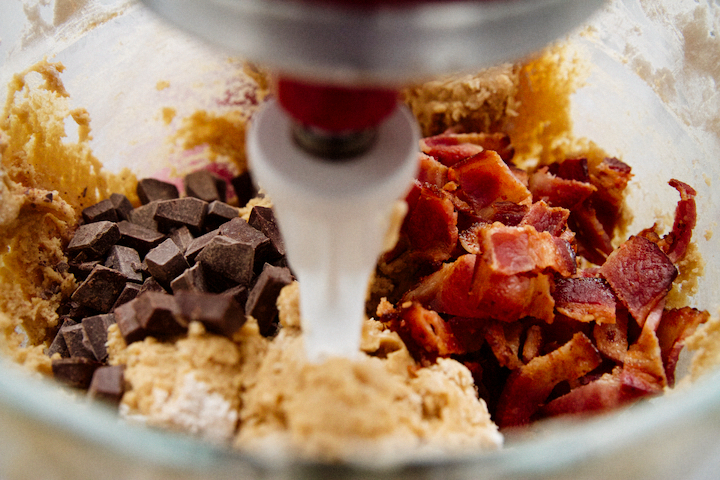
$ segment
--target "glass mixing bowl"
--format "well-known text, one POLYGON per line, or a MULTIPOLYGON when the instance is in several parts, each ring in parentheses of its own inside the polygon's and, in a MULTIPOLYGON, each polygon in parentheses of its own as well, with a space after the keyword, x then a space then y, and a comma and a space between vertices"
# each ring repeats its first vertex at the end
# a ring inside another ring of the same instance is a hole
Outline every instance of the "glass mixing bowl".
MULTIPOLYGON (((614 412, 580 421, 558 420, 547 422, 526 435, 508 436, 504 450, 449 459, 397 464, 328 466, 298 462, 269 455, 259 458, 206 443, 187 436, 148 428, 120 419, 116 412, 71 393, 51 381, 29 374, 6 359, 0 359, 0 479, 131 478, 145 479, 256 478, 388 478, 587 479, 596 478, 715 479, 720 465, 720 373, 709 373, 690 386, 682 386, 667 395, 614 412)), ((667 180, 675 177, 697 188, 699 216, 695 239, 707 265, 691 304, 717 315, 720 295, 720 236, 713 234, 720 216, 720 190, 713 188, 720 179, 720 99, 716 93, 720 8, 716 2, 685 0, 614 0, 569 38, 592 63, 588 82, 572 97, 576 136, 586 137, 633 166, 634 178, 628 200, 635 216, 629 232, 648 226, 659 212, 673 211, 677 199, 668 193, 667 180)), ((0 4, 0 83, 5 86, 12 75, 48 55, 67 66, 63 78, 74 105, 87 108, 92 119, 94 153, 112 172, 128 165, 139 177, 155 173, 183 160, 169 155, 165 141, 172 129, 159 118, 161 108, 171 105, 177 109, 177 119, 214 104, 213 95, 231 85, 238 66, 225 55, 169 27, 133 1, 121 0, 10 0, 0 4), (159 88, 164 81, 172 88, 159 88)), ((686 356, 680 369, 688 370, 686 356)))

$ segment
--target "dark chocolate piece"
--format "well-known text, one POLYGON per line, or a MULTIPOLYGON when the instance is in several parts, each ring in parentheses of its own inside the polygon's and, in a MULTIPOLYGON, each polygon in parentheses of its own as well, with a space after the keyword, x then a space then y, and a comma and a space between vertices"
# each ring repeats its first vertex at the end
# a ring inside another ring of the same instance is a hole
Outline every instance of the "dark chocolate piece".
POLYGON ((61 358, 68 358, 71 356, 64 338, 64 336, 61 332, 62 328, 67 326, 76 325, 78 322, 70 318, 64 318, 59 329, 46 353, 48 357, 52 357, 55 353, 59 353, 61 358))
POLYGON ((82 214, 83 220, 87 223, 92 223, 100 221, 118 222, 119 220, 115 207, 110 199, 106 199, 82 210, 82 214))
POLYGON ((52 369, 54 377, 59 381, 73 388, 87 389, 89 387, 94 371, 98 368, 99 364, 95 361, 87 358, 78 357, 76 358, 65 358, 57 359, 52 361, 52 369))
POLYGON ((136 316, 136 315, 134 306, 137 298, 114 309, 115 320, 118 326, 119 330, 125 341, 128 344, 144 339, 147 334, 144 328, 140 324, 136 316))
POLYGON ((270 255, 274 250, 269 238, 264 235, 263 233, 249 225, 246 221, 238 217, 221 226, 218 230, 220 234, 229 237, 229 238, 251 246, 254 251, 254 271, 259 273, 267 261, 271 260, 270 255))
POLYGON ((170 284, 172 292, 176 293, 181 290, 187 290, 191 291, 204 292, 208 291, 208 287, 205 278, 202 265, 198 263, 187 269, 180 275, 175 278, 170 284))
POLYGON ((94 371, 89 387, 89 394, 91 398, 95 398, 114 403, 119 403, 124 393, 124 367, 120 366, 101 366, 94 371))
POLYGON ((142 286, 136 283, 132 282, 128 282, 123 289, 113 306, 113 310, 121 305, 130 301, 137 297, 140 294, 142 286))
POLYGON ((212 272, 220 276, 242 285, 248 285, 252 279, 253 275, 254 257, 255 250, 252 245, 235 240, 225 236, 219 235, 212 239, 198 255, 196 261, 202 264, 206 273, 212 272))
POLYGON ((150 202, 157 201, 175 199, 179 197, 179 192, 176 186, 173 184, 152 178, 144 178, 146 179, 139 180, 137 186, 137 193, 140 200, 143 205, 149 204, 150 202))
POLYGON ((187 175, 184 179, 185 192, 187 196, 201 199, 207 202, 218 200, 222 202, 226 202, 226 193, 227 185, 224 180, 208 170, 198 170, 187 175))
POLYGON ((237 285, 222 292, 223 295, 228 295, 233 297, 238 304, 244 307, 247 301, 248 295, 248 287, 241 285, 237 285))
POLYGON ((106 313, 111 309, 125 285, 126 279, 124 275, 113 269, 101 265, 97 265, 84 282, 80 284, 72 295, 71 299, 83 306, 94 309, 101 313, 106 313))
POLYGON ((69 272, 75 276, 77 280, 85 280, 95 267, 97 265, 101 263, 98 259, 93 261, 79 262, 71 261, 69 264, 69 272))
POLYGON ((90 349, 93 354, 95 359, 100 362, 105 362, 108 356, 107 347, 107 330, 109 326, 115 323, 115 318, 114 314, 110 313, 84 318, 81 322, 81 326, 84 332, 84 338, 87 347, 89 345, 90 349))
POLYGON ((80 357, 94 359, 96 359, 91 349, 83 329, 82 324, 74 324, 76 325, 64 326, 62 327, 59 332, 64 338, 67 348, 72 358, 80 357))
POLYGON ((238 209, 226 203, 219 201, 214 201, 209 203, 205 220, 204 225, 205 230, 208 231, 218 228, 225 223, 238 217, 239 213, 238 209))
POLYGON ((151 249, 157 246, 165 239, 165 235, 156 230, 150 229, 138 224, 127 221, 122 221, 117 224, 120 232, 120 238, 117 243, 137 250, 139 255, 144 256, 151 249))
POLYGON ((194 263, 198 254, 204 249, 211 240, 219 235, 219 230, 214 230, 194 239, 188 247, 185 252, 185 256, 189 263, 194 263))
POLYGON ((135 315, 138 323, 145 331, 149 335, 161 338, 180 334, 187 331, 187 323, 182 318, 178 316, 179 312, 178 306, 173 295, 156 292, 146 292, 131 302, 135 311, 135 315))
POLYGON ((260 332, 264 336, 272 336, 276 331, 276 319, 278 312, 276 304, 277 298, 282 288, 292 282, 292 276, 289 269, 266 264, 249 294, 245 308, 246 314, 251 315, 257 320, 260 332))
POLYGON ((139 296, 146 292, 156 292, 167 293, 166 289, 160 284, 158 282, 155 278, 149 277, 144 281, 138 294, 139 296))
POLYGON ((118 245, 114 245, 110 250, 106 259, 105 266, 116 270, 123 274, 127 280, 140 283, 143 281, 142 271, 142 264, 138 252, 130 247, 118 245))
POLYGON ((279 256, 285 256, 285 246, 275 218, 273 210, 271 208, 260 206, 254 206, 250 214, 248 224, 260 231, 269 238, 273 246, 275 253, 279 256))
POLYGON ((154 217, 157 210, 157 207, 160 201, 156 200, 132 210, 128 217, 128 221, 134 224, 139 225, 150 230, 158 231, 158 225, 154 217))
POLYGON ((148 252, 145 259, 150 274, 164 287, 169 286, 173 279, 184 272, 190 266, 178 247, 172 239, 168 239, 148 252))
POLYGON ((191 197, 185 197, 177 199, 162 201, 158 203, 154 218, 158 225, 159 230, 168 232, 175 228, 187 226, 192 233, 196 235, 201 234, 207 210, 207 202, 197 198, 191 197))
POLYGON ((248 201, 257 196, 257 190, 253 182, 250 172, 246 170, 246 171, 230 180, 237 197, 239 206, 245 206, 248 202, 248 201))
POLYGON ((117 224, 106 221, 100 221, 98 222, 82 225, 77 229, 67 248, 68 252, 72 255, 82 252, 86 254, 86 259, 91 260, 99 257, 106 253, 120 238, 120 233, 117 224))
POLYGON ((113 193, 109 198, 117 214, 118 220, 127 220, 130 212, 133 210, 133 206, 129 200, 125 195, 118 193, 113 193))
POLYGON ((208 331, 230 337, 245 323, 246 319, 243 309, 231 295, 215 294, 202 292, 180 291, 175 294, 180 316, 189 321, 200 321, 208 331))
POLYGON ((182 226, 182 227, 175 229, 169 234, 169 238, 173 240, 176 244, 180 250, 184 254, 188 247, 192 242, 195 238, 190 231, 187 226, 182 226))

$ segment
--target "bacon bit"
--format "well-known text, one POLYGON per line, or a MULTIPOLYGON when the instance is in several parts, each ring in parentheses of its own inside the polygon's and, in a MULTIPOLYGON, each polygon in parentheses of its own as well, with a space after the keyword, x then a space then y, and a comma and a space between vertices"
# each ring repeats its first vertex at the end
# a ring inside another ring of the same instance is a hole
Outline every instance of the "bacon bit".
POLYGON ((612 324, 616 322, 616 305, 615 298, 606 281, 600 278, 569 278, 556 280, 553 295, 556 310, 566 316, 582 322, 589 322, 594 321, 599 324, 607 323, 612 324))
POLYGON ((453 334, 439 314, 433 311, 424 308, 419 304, 414 302, 407 306, 403 305, 397 312, 401 328, 407 331, 416 344, 422 348, 427 352, 441 356, 447 356, 453 354, 465 353, 455 338, 453 334))
POLYGON ((507 226, 516 226, 520 224, 532 208, 525 205, 521 205, 510 202, 496 202, 491 205, 492 213, 490 218, 490 222, 499 222, 507 226))
POLYGON ((481 349, 485 342, 484 338, 484 334, 486 326, 486 322, 480 319, 468 317, 450 317, 446 322, 447 326, 449 327, 458 343, 461 345, 461 350, 467 353, 475 352, 481 349))
POLYGON ((576 379, 588 373, 600 365, 602 359, 599 353, 588 338, 582 333, 576 333, 569 342, 548 354, 535 358, 522 367, 512 372, 506 383, 501 395, 495 417, 500 428, 504 428, 528 424, 533 416, 549 396, 555 386, 562 381, 576 379))
POLYGON ((656 394, 661 392, 668 384, 662 359, 659 341, 655 332, 661 320, 665 302, 663 298, 648 315, 637 341, 628 350, 625 356, 623 368, 619 378, 624 386, 633 388, 647 394, 656 394))
POLYGON ((482 254, 481 239, 481 231, 486 228, 486 224, 480 223, 479 222, 475 224, 459 233, 459 240, 460 244, 466 252, 473 254, 482 254))
POLYGON ((639 325, 643 326, 649 313, 669 291, 678 273, 674 265, 658 246, 644 238, 636 236, 629 239, 610 255, 600 269, 600 273, 608 282, 616 295, 628 309, 630 313, 639 325))
POLYGON ((543 344, 543 336, 541 327, 538 325, 531 325, 527 330, 525 339, 522 350, 522 360, 526 363, 539 355, 543 344))
POLYGON ((484 151, 483 147, 479 145, 468 143, 461 143, 458 139, 456 134, 442 134, 437 136, 421 139, 420 146, 422 152, 433 157, 446 166, 451 166, 467 158, 484 151))
POLYGON ((578 253, 588 260, 598 265, 602 265, 605 261, 608 255, 612 253, 613 249, 611 241, 611 235, 612 231, 607 231, 598 218, 595 209, 590 205, 583 203, 572 210, 569 220, 570 228, 575 232, 578 245, 578 253))
POLYGON ((709 313, 706 311, 702 311, 689 307, 683 307, 679 309, 671 309, 664 312, 656 333, 659 343, 668 383, 670 386, 674 386, 675 380, 675 370, 680 353, 684 345, 684 340, 695 332, 698 326, 705 323, 709 318, 709 313))
POLYGON ((439 162, 434 158, 425 154, 421 153, 419 155, 419 163, 420 165, 417 180, 421 183, 426 183, 435 186, 442 189, 447 183, 448 167, 439 162))
POLYGON ((576 158, 574 159, 567 159, 561 162, 555 163, 548 166, 548 171, 554 175, 567 180, 573 180, 581 182, 590 182, 590 178, 587 158, 576 158))
POLYGON ((509 324, 491 320, 486 323, 485 339, 501 366, 514 370, 523 366, 523 362, 519 359, 520 341, 520 336, 524 326, 518 322, 509 323, 509 324))
POLYGON ((622 314, 615 315, 615 323, 596 324, 593 330, 593 334, 597 347, 601 353, 610 359, 620 364, 624 361, 628 348, 628 340, 627 336, 628 328, 628 320, 626 312, 622 314))
POLYGON ((605 158, 602 162, 590 169, 590 182, 598 189, 589 200, 597 213, 599 220, 608 234, 612 235, 618 220, 623 201, 625 190, 629 182, 633 177, 631 167, 618 159, 614 158, 605 158))
POLYGON ((692 236, 692 232, 695 226, 697 217, 695 200, 696 192, 693 188, 686 184, 674 179, 668 183, 680 193, 681 198, 676 207, 674 223, 671 231, 662 240, 659 245, 668 256, 673 263, 675 263, 684 258, 692 236))
POLYGON ((529 188, 535 201, 541 200, 554 207, 560 207, 572 209, 586 200, 597 190, 591 183, 562 178, 554 175, 550 172, 548 167, 543 167, 530 176, 529 183, 529 188))
POLYGON ((510 169, 495 151, 486 150, 478 154, 461 161, 450 168, 448 174, 448 179, 455 182, 459 185, 458 196, 474 208, 479 213, 485 208, 499 201, 507 201, 520 204, 528 204, 532 201, 530 192, 513 174, 510 169))
MULTIPOLYGON (((527 213, 518 225, 526 225, 533 226, 539 232, 547 232, 554 236, 558 236, 567 229, 567 222, 570 215, 570 211, 562 207, 551 207, 542 200, 534 203, 527 209, 527 213)), ((509 225, 506 221, 502 223, 509 225)))
POLYGON ((457 221, 458 215, 447 193, 439 189, 424 184, 420 189, 419 195, 410 208, 402 226, 401 233, 405 235, 411 248, 424 258, 432 262, 437 262, 449 259, 457 243, 458 237, 457 221))

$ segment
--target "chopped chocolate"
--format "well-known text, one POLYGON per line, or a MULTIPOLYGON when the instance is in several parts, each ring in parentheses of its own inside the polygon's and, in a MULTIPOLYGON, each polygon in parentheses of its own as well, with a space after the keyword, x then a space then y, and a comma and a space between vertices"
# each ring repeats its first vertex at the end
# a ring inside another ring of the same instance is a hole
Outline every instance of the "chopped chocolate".
POLYGON ((83 220, 87 223, 92 223, 100 221, 118 222, 119 218, 113 204, 110 199, 106 199, 84 209, 83 208, 82 214, 83 220))
POLYGON ((230 180, 238 200, 238 205, 244 206, 253 198, 257 195, 257 190, 253 182, 250 172, 246 170, 246 171, 230 180))
POLYGON ((78 280, 85 280, 95 267, 97 265, 101 263, 98 259, 93 261, 79 262, 72 261, 68 264, 69 266, 69 272, 73 274, 78 280))
POLYGON ((47 356, 51 357, 57 352, 62 358, 66 358, 70 357, 70 351, 69 351, 63 335, 61 331, 63 327, 69 326, 77 324, 77 322, 70 318, 65 318, 62 323, 60 329, 55 336, 50 346, 46 352, 47 356))
POLYGON ((128 282, 123 289, 113 306, 113 310, 119 306, 132 300, 138 296, 141 292, 142 286, 136 283, 132 282, 128 282))
POLYGON ((127 305, 133 304, 136 318, 139 325, 149 335, 161 338, 181 334, 187 330, 187 323, 182 318, 178 316, 179 310, 174 296, 165 293, 153 292, 147 292, 138 297, 127 305))
POLYGON ((213 273, 242 285, 249 285, 253 277, 254 255, 255 250, 252 245, 235 240, 225 236, 219 235, 212 239, 198 255, 196 261, 202 264, 206 273, 213 273))
POLYGON ((188 321, 200 321, 208 331, 230 337, 245 323, 246 319, 243 309, 231 295, 216 294, 204 292, 178 291, 175 296, 180 315, 188 321))
POLYGON ((190 231, 187 226, 182 226, 182 227, 175 229, 169 234, 169 238, 171 238, 176 244, 180 250, 184 254, 188 247, 192 242, 195 238, 190 231))
POLYGON ((140 283, 143 281, 141 260, 137 251, 129 247, 118 245, 114 245, 110 250, 104 266, 117 270, 123 274, 127 280, 140 283))
POLYGON ((176 293, 182 290, 187 290, 191 291, 204 292, 208 291, 208 287, 206 283, 204 272, 201 264, 199 263, 187 269, 173 280, 170 285, 172 292, 176 293))
POLYGON ((105 267, 101 265, 97 265, 84 282, 80 284, 72 295, 71 299, 81 305, 96 310, 101 313, 106 313, 111 309, 125 285, 126 279, 123 274, 113 269, 105 267))
POLYGON ((82 324, 73 324, 75 325, 63 326, 58 333, 63 336, 71 358, 81 357, 95 359, 95 357, 85 336, 82 324))
POLYGON ((226 203, 219 201, 213 201, 209 203, 204 225, 206 232, 218 228, 225 223, 238 217, 239 213, 238 209, 226 203))
POLYGON ((197 256, 205 247, 214 238, 219 235, 219 230, 214 230, 194 239, 188 247, 185 252, 185 256, 189 263, 195 262, 197 256))
POLYGON ((165 241, 148 252, 145 259, 150 274, 164 287, 169 286, 172 280, 189 268, 189 264, 176 244, 170 239, 166 239, 165 241))
POLYGON ((119 330, 125 341, 128 344, 144 339, 147 333, 143 326, 141 326, 136 316, 135 309, 137 298, 114 309, 115 320, 118 326, 119 330))
POLYGON ((276 303, 277 298, 282 288, 292 282, 292 276, 289 269, 266 264, 252 289, 249 293, 245 308, 246 313, 252 316, 257 320, 260 332, 264 336, 272 336, 276 330, 276 318, 278 314, 276 303))
POLYGON ((154 201, 175 199, 179 197, 179 192, 176 186, 170 183, 151 178, 138 180, 137 189, 137 193, 140 200, 143 205, 149 204, 149 203, 154 201))
POLYGON ((160 284, 158 282, 155 278, 149 277, 144 281, 138 294, 139 296, 146 292, 160 292, 167 293, 166 289, 160 284))
POLYGON ((201 199, 207 202, 218 200, 222 202, 226 202, 226 193, 227 185, 224 180, 208 170, 198 170, 187 175, 184 179, 185 192, 187 196, 201 199))
POLYGON ((101 366, 94 371, 89 387, 89 394, 91 398, 95 398, 114 403, 119 403, 124 393, 124 366, 101 366))
POLYGON ((139 255, 144 256, 151 249, 157 246, 164 240, 165 236, 156 230, 149 229, 141 225, 124 220, 118 223, 118 227, 120 232, 120 238, 117 244, 126 246, 135 249, 139 255))
POLYGON ((88 358, 78 357, 76 358, 66 358, 56 359, 52 361, 52 369, 54 377, 59 381, 73 388, 86 389, 89 387, 94 371, 98 368, 99 364, 95 361, 88 358))
POLYGON ((158 225, 155 216, 160 200, 151 202, 134 209, 128 214, 128 221, 132 223, 153 231, 158 231, 158 225))
POLYGON ((117 224, 107 221, 100 221, 98 222, 82 225, 77 229, 67 248, 68 251, 71 255, 80 253, 84 253, 87 260, 98 258, 104 254, 119 240, 120 236, 119 230, 117 224))
POLYGON ((260 206, 254 206, 250 214, 248 224, 257 229, 270 239, 273 247, 278 256, 285 256, 285 248, 283 240, 277 224, 273 210, 271 208, 260 206))
POLYGON ((228 295, 234 298, 236 302, 244 308, 246 304, 248 296, 248 290, 246 286, 241 285, 237 285, 222 292, 223 295, 228 295))
POLYGON ((254 251, 254 271, 259 273, 267 261, 271 260, 270 255, 274 250, 270 239, 261 232, 248 224, 244 219, 238 217, 221 226, 219 229, 220 234, 245 244, 251 246, 254 251))
POLYGON ((118 220, 127 220, 130 212, 133 210, 133 206, 129 199, 125 195, 118 193, 113 193, 109 198, 117 214, 118 220))
POLYGON ((197 198, 191 197, 184 197, 184 198, 162 201, 158 203, 154 218, 158 225, 159 231, 170 231, 174 228, 183 226, 187 226, 193 234, 201 234, 207 210, 207 202, 197 198))
POLYGON ((100 362, 105 362, 108 356, 107 347, 107 330, 109 326, 115 323, 115 317, 113 313, 83 318, 80 325, 84 332, 84 340, 85 344, 93 354, 95 359, 100 362))

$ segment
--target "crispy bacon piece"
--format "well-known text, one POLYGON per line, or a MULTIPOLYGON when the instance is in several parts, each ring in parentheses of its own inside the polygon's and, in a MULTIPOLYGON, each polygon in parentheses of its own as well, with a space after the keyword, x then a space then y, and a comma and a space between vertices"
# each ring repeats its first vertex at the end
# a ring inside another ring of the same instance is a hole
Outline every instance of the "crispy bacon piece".
POLYGON ((686 184, 674 179, 668 183, 680 193, 681 199, 678 203, 676 208, 674 222, 672 229, 660 242, 660 246, 674 264, 685 257, 692 236, 692 232, 695 226, 697 217, 695 200, 696 192, 693 188, 686 184))
POLYGON ((432 262, 443 261, 449 259, 457 243, 458 237, 457 219, 458 217, 448 193, 428 185, 421 185, 414 201, 408 201, 409 211, 404 221, 401 231, 405 236, 411 248, 424 258, 432 262))
POLYGON ((616 295, 628 309, 630 313, 639 325, 643 326, 649 313, 669 291, 678 273, 674 265, 658 246, 643 237, 635 236, 629 239, 610 255, 600 269, 600 273, 608 282, 616 295))
POLYGON ((608 323, 615 323, 616 304, 614 295, 606 281, 600 278, 583 277, 579 278, 556 279, 553 295, 556 310, 566 316, 582 322, 594 321, 599 324, 608 323))
POLYGON ((662 358, 669 386, 674 386, 675 380, 675 368, 686 338, 694 333, 698 326, 706 322, 709 318, 709 313, 706 311, 702 311, 689 307, 684 307, 677 309, 671 309, 664 312, 656 333, 659 343, 662 358))
POLYGON ((420 143, 423 152, 436 158, 445 165, 451 166, 463 159, 479 153, 485 149, 497 152, 504 161, 509 162, 514 155, 514 149, 507 134, 499 133, 488 134, 484 133, 444 133, 439 135, 423 138, 420 143))
POLYGON ((491 205, 492 211, 490 222, 499 222, 507 226, 518 226, 524 219, 532 208, 526 205, 522 205, 511 202, 496 202, 491 205))
POLYGON ((531 325, 527 330, 525 339, 522 350, 522 360, 526 363, 528 362, 540 354, 543 344, 543 335, 541 327, 538 325, 531 325))
POLYGON ((588 260, 598 265, 602 265, 605 261, 608 255, 612 253, 613 249, 611 241, 612 229, 608 232, 598 218, 596 210, 588 203, 584 203, 575 207, 572 211, 569 220, 570 228, 575 232, 578 245, 578 253, 588 260))
POLYGON ((655 332, 661 320, 666 300, 661 299, 648 315, 637 340, 628 350, 625 356, 623 368, 619 378, 624 386, 636 389, 647 394, 656 394, 661 392, 668 384, 660 348, 659 341, 655 332))
POLYGON ((548 167, 542 167, 530 176, 529 183, 529 188, 535 201, 541 200, 552 206, 572 209, 590 197, 597 189, 591 183, 558 177, 550 172, 548 167))
POLYGON ((499 201, 507 201, 520 204, 528 204, 531 200, 530 191, 515 177, 510 169, 495 151, 486 150, 457 163, 450 168, 448 174, 448 179, 457 183, 459 187, 457 193, 458 197, 473 207, 477 213, 499 201))
MULTIPOLYGON (((560 236, 566 229, 570 211, 561 207, 551 207, 542 200, 534 203, 528 209, 526 214, 518 225, 528 225, 532 226, 539 232, 547 232, 554 236, 560 236)), ((502 223, 509 225, 506 221, 502 223)))
POLYGON ((506 323, 491 320, 486 323, 485 336, 486 341, 501 366, 514 370, 523 366, 523 362, 519 359, 520 345, 520 337, 524 326, 520 322, 506 323))
POLYGON ((482 269, 476 269, 475 280, 473 294, 479 301, 476 308, 476 317, 488 317, 505 322, 513 322, 526 317, 532 317, 550 323, 554 322, 554 301, 550 292, 552 281, 550 275, 545 274, 529 275, 522 274, 514 275, 492 274, 486 276, 479 273, 482 269))
POLYGON ((598 350, 604 355, 610 359, 620 364, 624 361, 628 348, 628 340, 627 336, 628 330, 628 323, 627 312, 623 311, 622 313, 615 316, 615 323, 610 323, 596 324, 593 329, 593 334, 598 350))
POLYGON ((421 152, 419 155, 419 165, 420 163, 417 179, 420 183, 426 183, 441 188, 447 183, 448 168, 434 158, 421 152))
POLYGON ((617 222, 622 205, 626 187, 632 177, 631 167, 618 159, 613 157, 608 157, 590 169, 590 181, 597 189, 590 200, 599 220, 606 232, 611 236, 617 222))
POLYGON ((528 424, 532 417, 546 400, 556 385, 562 381, 576 379, 595 369, 601 362, 601 356, 588 337, 581 333, 576 333, 569 342, 548 354, 535 358, 522 367, 512 372, 506 383, 501 395, 495 417, 496 421, 500 428, 504 428, 528 424))
POLYGON ((424 308, 419 304, 414 302, 409 304, 404 304, 396 311, 396 329, 407 333, 417 345, 428 353, 441 356, 447 356, 452 354, 465 353, 450 329, 438 313, 424 308))
POLYGON ((561 162, 554 163, 548 166, 548 171, 554 175, 567 180, 573 180, 581 182, 590 182, 590 178, 587 158, 569 158, 571 159, 566 159, 561 162))

